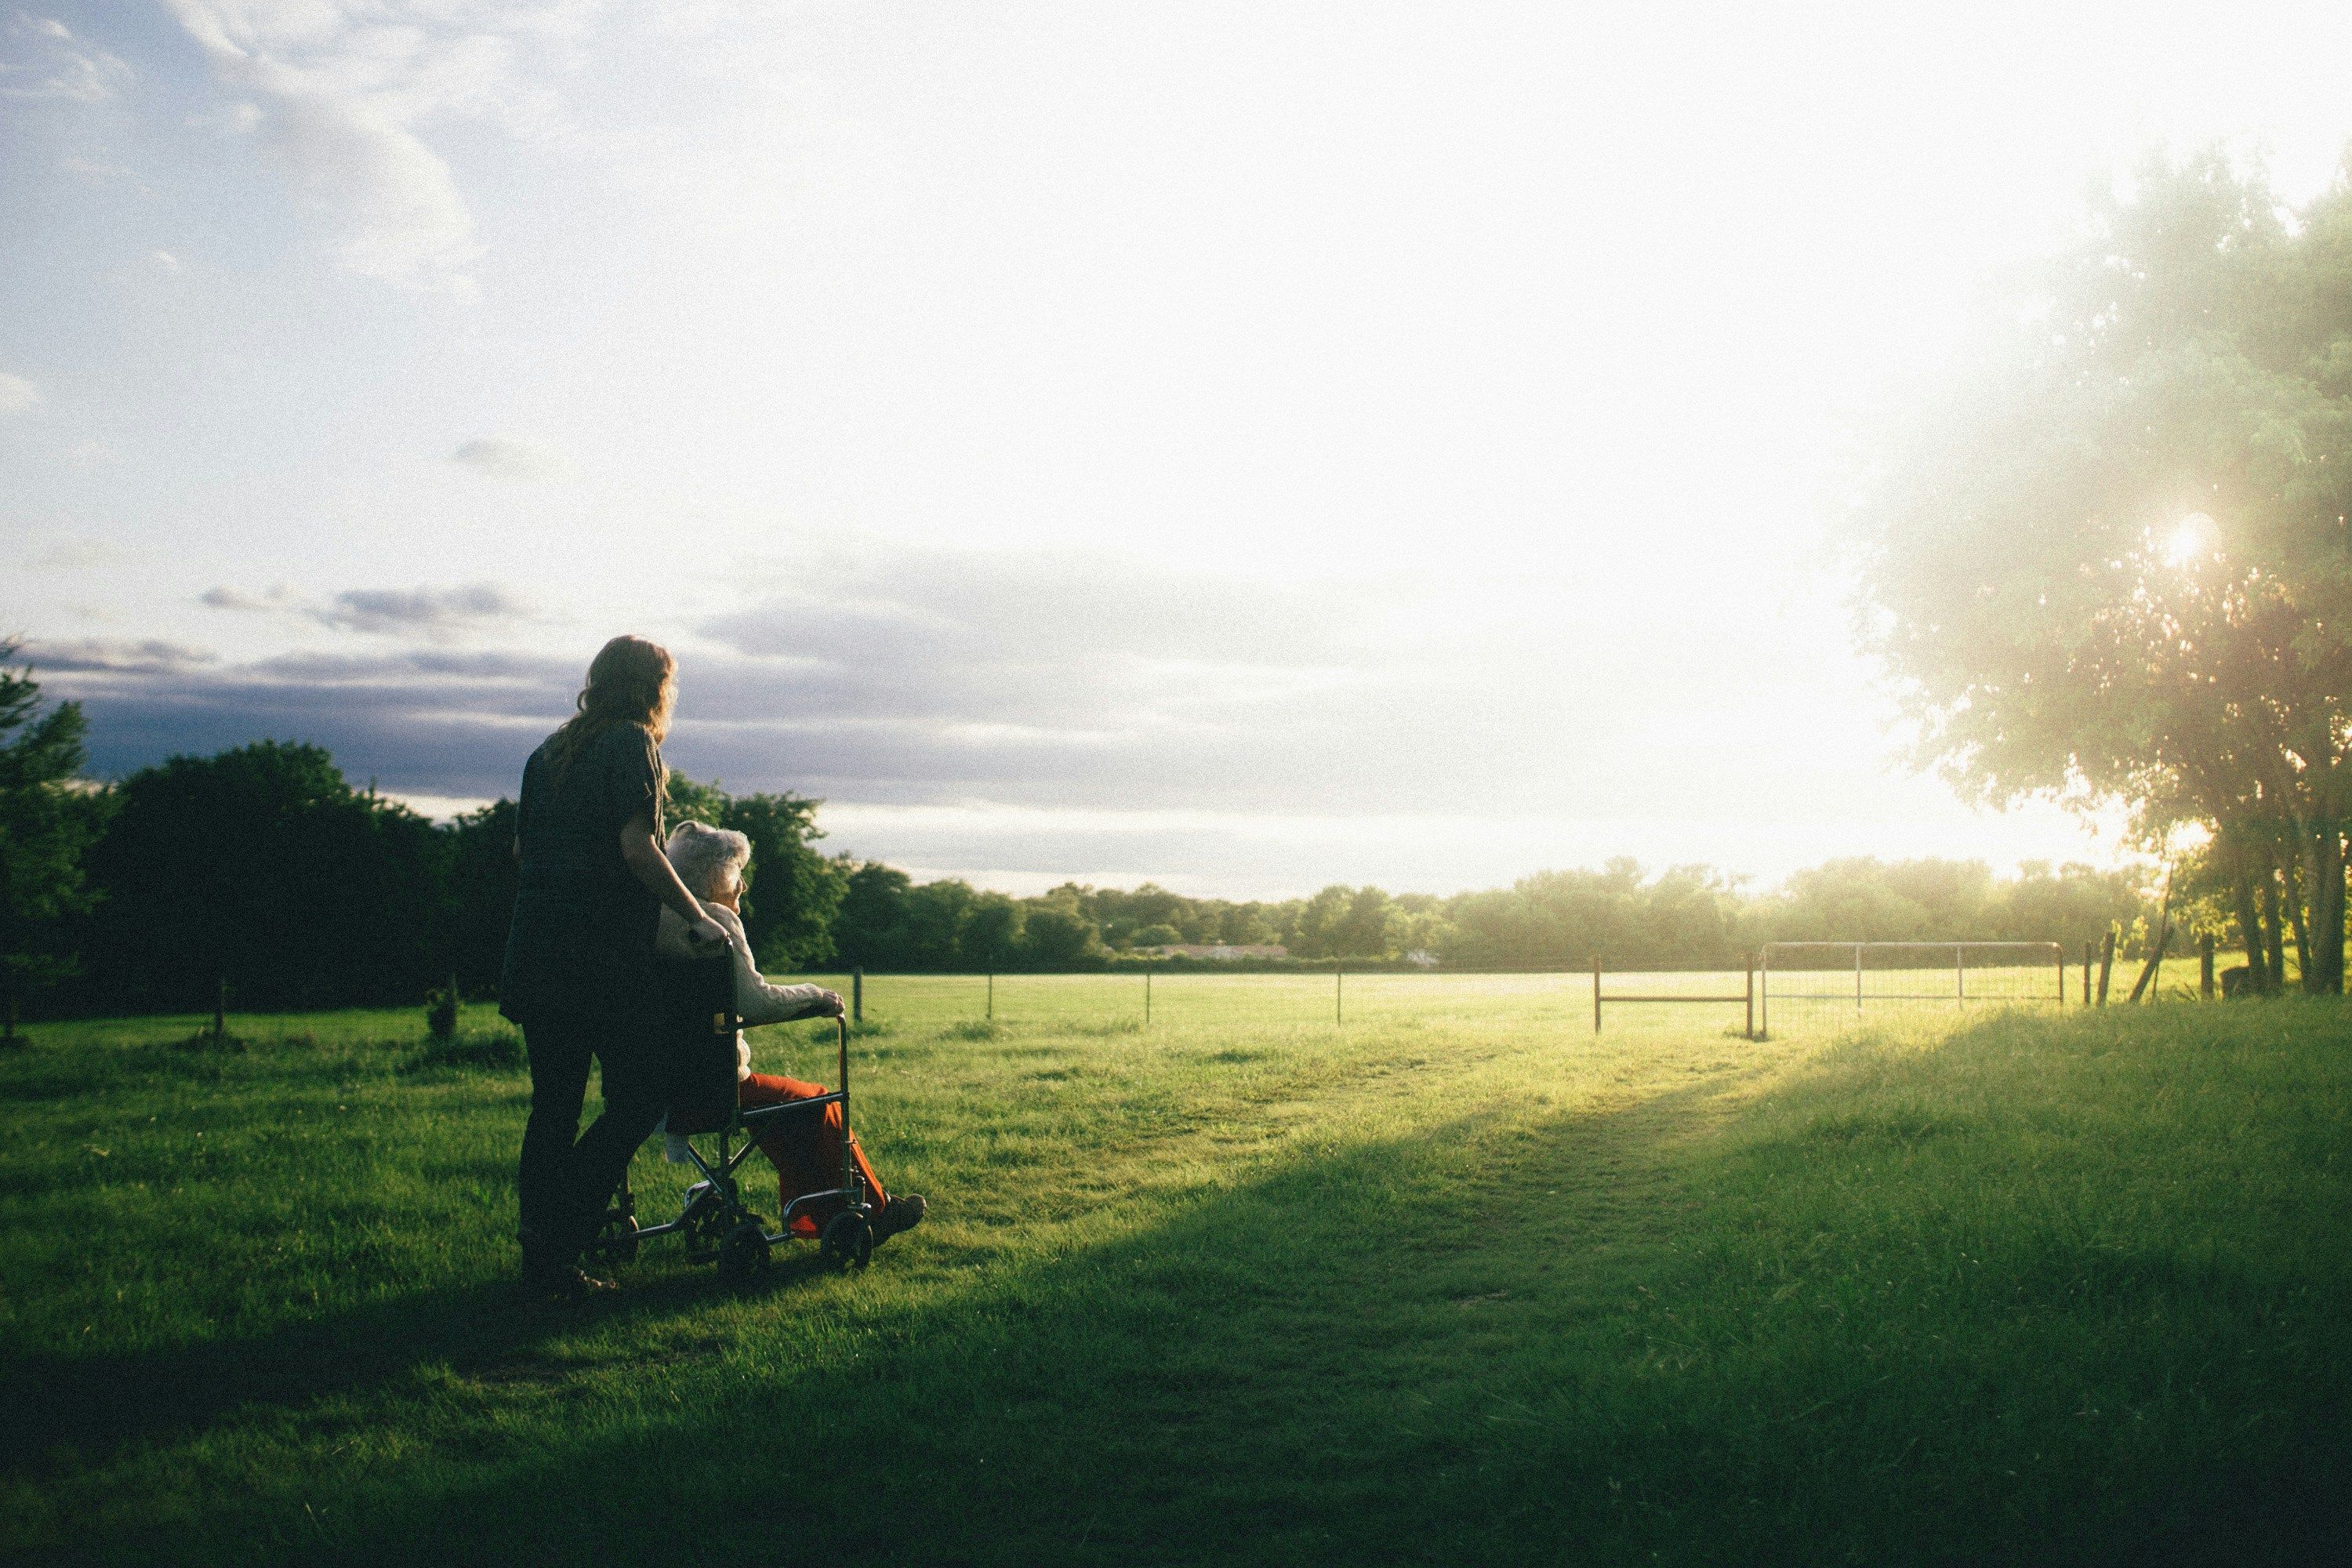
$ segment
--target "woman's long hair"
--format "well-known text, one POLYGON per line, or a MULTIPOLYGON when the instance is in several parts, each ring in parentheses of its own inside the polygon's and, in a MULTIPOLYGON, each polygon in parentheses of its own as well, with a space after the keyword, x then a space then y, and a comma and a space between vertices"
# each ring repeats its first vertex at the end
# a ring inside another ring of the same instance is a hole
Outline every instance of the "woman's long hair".
POLYGON ((546 746, 553 777, 559 782, 590 742, 618 723, 646 728, 656 747, 666 739, 675 701, 675 660, 666 648, 635 636, 620 636, 608 641, 592 661, 584 686, 575 700, 577 712, 552 733, 546 746))

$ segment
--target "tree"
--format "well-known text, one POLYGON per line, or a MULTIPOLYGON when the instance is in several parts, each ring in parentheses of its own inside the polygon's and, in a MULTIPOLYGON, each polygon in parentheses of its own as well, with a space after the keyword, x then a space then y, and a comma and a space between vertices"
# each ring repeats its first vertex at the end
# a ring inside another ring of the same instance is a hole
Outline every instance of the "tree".
POLYGON ((416 814, 352 790, 323 748, 262 741, 208 758, 177 757, 133 774, 116 788, 119 807, 88 858, 91 875, 108 895, 90 923, 91 956, 105 977, 108 1010, 207 1008, 224 981, 245 1005, 295 1007, 414 1002, 440 974, 448 926, 446 837, 416 814))
POLYGON ((833 934, 840 963, 855 968, 881 968, 897 962, 897 945, 902 933, 913 883, 906 873, 878 862, 854 862, 844 859, 834 862, 843 874, 844 895, 835 918, 833 934))
POLYGON ((1091 967, 1102 962, 1103 951, 1098 930, 1074 902, 1050 898, 1032 902, 1026 911, 1019 955, 1026 965, 1044 970, 1091 967))
POLYGON ((1955 373, 1879 450, 1858 489, 1853 530, 1866 642, 1895 677, 1921 732, 1920 755, 1980 798, 2126 802, 2150 844, 2186 821, 2213 829, 2257 974, 2273 984, 2279 907, 2296 933, 2306 989, 2334 993, 2343 986, 2352 596, 2352 189, 2340 185, 2291 222, 2263 180, 2212 154, 2145 168, 2134 195, 2097 200, 2079 242, 2000 298, 1955 373))
POLYGON ((1013 965, 1022 948, 1025 924, 1024 911, 1017 902, 1003 894, 986 892, 974 895, 959 937, 959 960, 961 967, 992 973, 1013 965))
POLYGON ((30 670, 6 667, 17 645, 0 642, 0 1038, 15 1040, 21 994, 74 973, 77 959, 61 942, 67 919, 89 909, 95 899, 84 873, 83 856, 103 825, 111 797, 79 785, 78 776, 86 761, 84 717, 78 704, 68 701, 39 713, 39 688, 30 670))

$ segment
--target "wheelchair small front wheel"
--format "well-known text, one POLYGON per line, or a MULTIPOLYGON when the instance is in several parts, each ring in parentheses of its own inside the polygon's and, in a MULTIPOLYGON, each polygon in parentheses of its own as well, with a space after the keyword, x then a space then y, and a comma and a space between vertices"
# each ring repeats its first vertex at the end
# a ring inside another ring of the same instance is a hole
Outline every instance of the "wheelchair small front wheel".
POLYGON ((590 1258, 607 1265, 619 1265, 635 1261, 639 1248, 638 1226, 632 1215, 616 1209, 608 1213, 603 1226, 588 1247, 590 1258))
POLYGON ((720 1279, 731 1284, 745 1284, 766 1272, 770 1264, 770 1244, 758 1220, 750 1220, 740 1225, 727 1234, 719 1246, 718 1265, 720 1279))
POLYGON ((843 1271, 869 1262, 873 1246, 872 1228, 865 1217, 857 1213, 845 1211, 834 1216, 824 1226, 820 1242, 823 1256, 835 1268, 843 1271))

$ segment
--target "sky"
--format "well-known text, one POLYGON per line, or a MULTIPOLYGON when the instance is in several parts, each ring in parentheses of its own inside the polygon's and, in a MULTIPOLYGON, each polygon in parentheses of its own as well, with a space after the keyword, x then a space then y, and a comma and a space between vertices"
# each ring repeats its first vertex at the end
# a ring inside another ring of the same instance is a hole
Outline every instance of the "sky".
POLYGON ((1949 352, 1991 279, 2063 235, 2092 181, 2161 147, 2226 143, 2299 199, 2326 186, 2352 134, 2352 9, 2253 5, 1684 5, 767 0, 124 0, 0 4, 0 633, 21 637, 47 692, 85 703, 97 774, 266 737, 325 743, 351 775, 439 814, 509 792, 604 637, 627 630, 665 641, 682 666, 671 767, 730 788, 820 795, 827 847, 1023 893, 1067 879, 1271 898, 1343 881, 1441 893, 1623 855, 1772 880, 1835 855, 2111 859, 2114 830, 2042 805, 1985 812, 1908 766, 1893 696, 1850 647, 1847 582, 1824 541, 1853 432, 1949 352))

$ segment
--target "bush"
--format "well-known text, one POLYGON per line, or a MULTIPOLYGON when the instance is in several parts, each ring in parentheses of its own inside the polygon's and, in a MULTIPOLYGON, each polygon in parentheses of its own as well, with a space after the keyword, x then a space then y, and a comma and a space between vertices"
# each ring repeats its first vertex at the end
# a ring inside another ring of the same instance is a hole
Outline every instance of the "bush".
POLYGON ((459 1013, 460 1001, 454 981, 449 986, 428 992, 425 1015, 428 1032, 434 1040, 446 1043, 455 1037, 459 1013))

